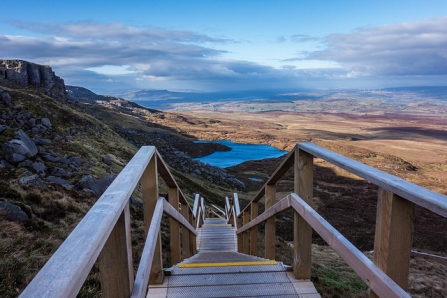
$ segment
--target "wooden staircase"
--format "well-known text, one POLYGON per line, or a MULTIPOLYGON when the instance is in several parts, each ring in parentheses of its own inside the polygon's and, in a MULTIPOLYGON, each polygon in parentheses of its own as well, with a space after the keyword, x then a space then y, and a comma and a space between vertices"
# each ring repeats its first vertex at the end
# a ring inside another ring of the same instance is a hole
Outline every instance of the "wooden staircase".
POLYGON ((141 148, 30 283, 19 297, 45 297, 64 298, 77 296, 94 264, 98 262, 102 297, 113 298, 176 297, 320 297, 310 280, 312 259, 312 231, 320 235, 344 260, 370 288, 371 297, 401 298, 410 296, 407 292, 415 206, 419 206, 447 218, 447 197, 378 170, 310 143, 298 143, 255 196, 241 210, 236 192, 232 198, 225 198, 225 208, 205 204, 203 197, 187 198, 180 189, 170 171, 154 146, 145 146, 141 148), (319 214, 313 207, 313 158, 321 159, 379 186, 373 261, 369 259, 319 214), (293 211, 293 235, 294 243, 291 253, 293 263, 290 268, 275 260, 275 218, 287 210, 293 211), (141 185, 145 234, 146 238, 139 262, 138 271, 134 271, 131 231, 130 198, 137 185, 141 185), (171 263, 176 265, 167 270, 163 270, 161 231, 162 216, 169 216, 171 263), (276 184, 290 168, 294 169, 294 191, 278 201, 276 184), (258 237, 258 227, 264 225, 265 242, 264 259, 257 257, 258 237), (159 195, 159 177, 168 188, 169 201, 159 195), (265 210, 259 214, 259 202, 264 199, 265 210))
POLYGON ((235 228, 228 224, 225 218, 207 218, 198 233, 197 245, 198 253, 165 271, 165 277, 162 285, 150 285, 147 297, 264 297, 320 297, 313 284, 308 280, 296 280, 291 272, 287 271, 287 267, 280 262, 265 259, 237 252, 237 240, 235 228))

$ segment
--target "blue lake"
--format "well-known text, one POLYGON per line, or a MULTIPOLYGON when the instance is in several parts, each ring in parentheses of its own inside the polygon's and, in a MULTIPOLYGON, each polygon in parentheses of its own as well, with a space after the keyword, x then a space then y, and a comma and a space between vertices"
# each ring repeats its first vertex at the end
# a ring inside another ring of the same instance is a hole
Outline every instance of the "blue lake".
POLYGON ((194 159, 208 164, 219 167, 224 168, 236 165, 246 161, 253 160, 261 160, 267 158, 274 158, 279 157, 287 153, 287 151, 277 149, 269 145, 261 144, 247 144, 235 143, 231 141, 227 140, 221 140, 217 141, 196 141, 194 142, 207 143, 216 143, 225 145, 231 148, 231 151, 217 151, 210 155, 194 159))

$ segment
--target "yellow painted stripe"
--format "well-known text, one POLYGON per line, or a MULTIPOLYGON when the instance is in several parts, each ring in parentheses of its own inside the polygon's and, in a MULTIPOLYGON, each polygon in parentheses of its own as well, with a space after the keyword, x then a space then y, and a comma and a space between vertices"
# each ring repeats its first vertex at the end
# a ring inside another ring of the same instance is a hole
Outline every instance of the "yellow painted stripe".
POLYGON ((252 262, 235 262, 215 263, 184 263, 178 264, 178 268, 190 268, 209 267, 216 267, 237 266, 247 266, 268 265, 275 265, 278 263, 275 261, 254 261, 252 262))

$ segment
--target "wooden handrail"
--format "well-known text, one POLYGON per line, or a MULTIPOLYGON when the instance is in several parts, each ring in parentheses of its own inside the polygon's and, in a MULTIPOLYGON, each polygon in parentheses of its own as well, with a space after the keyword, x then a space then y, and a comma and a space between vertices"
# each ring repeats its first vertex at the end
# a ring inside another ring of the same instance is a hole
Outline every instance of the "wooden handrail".
MULTIPOLYGON (((159 233, 160 220, 163 212, 184 227, 183 231, 193 235, 190 242, 188 237, 182 237, 188 246, 186 254, 190 254, 189 243, 195 243, 197 232, 185 217, 179 213, 179 204, 177 200, 173 207, 162 198, 155 202, 158 197, 158 172, 169 187, 169 191, 179 197, 183 213, 187 216, 191 212, 191 208, 155 147, 151 146, 144 146, 139 150, 53 255, 21 294, 20 297, 76 297, 96 260, 99 261, 103 297, 129 297, 133 290, 135 296, 142 297, 147 289, 151 265, 162 266, 161 259, 161 247, 159 233), (129 198, 140 180, 142 181, 143 209, 147 234, 145 247, 142 254, 141 265, 134 282, 130 228, 129 198)), ((180 255, 180 242, 178 251, 180 255)), ((157 270, 151 272, 161 272, 157 270)))
POLYGON ((137 298, 144 297, 146 293, 148 285, 151 268, 157 241, 154 241, 157 237, 159 233, 160 229, 165 200, 162 197, 157 200, 156 206, 154 210, 154 215, 152 219, 140 261, 137 272, 133 289, 131 295, 132 298, 137 298))
MULTIPOLYGON (((260 200, 265 196, 266 186, 269 185, 275 185, 289 169, 293 166, 295 155, 295 150, 292 150, 281 163, 276 170, 270 177, 267 181, 255 196, 250 202, 250 203, 254 202, 258 202, 260 200)), ((242 212, 246 211, 247 208, 247 211, 250 205, 249 203, 242 211, 242 212)), ((239 217, 242 214, 238 214, 239 217)))
POLYGON ((277 215, 291 208, 297 211, 312 227, 346 262, 375 293, 382 297, 410 297, 407 293, 382 271, 331 225, 303 200, 297 194, 292 193, 281 200, 254 219, 247 224, 237 230, 237 234, 241 234, 277 215))
POLYGON ((329 162, 358 176, 376 185, 402 197, 418 205, 426 208, 444 217, 447 217, 447 197, 435 192, 392 175, 346 157, 311 143, 298 143, 298 148, 329 162))
POLYGON ((107 240, 130 197, 149 161, 156 152, 155 147, 142 147, 117 177, 67 238, 25 289, 20 296, 25 297, 37 296, 44 297, 75 297, 81 288, 86 278, 107 240))
POLYGON ((180 224, 187 229, 196 236, 197 236, 197 230, 191 226, 191 225, 183 216, 180 212, 179 212, 171 205, 165 200, 163 202, 163 212, 165 213, 171 218, 175 220, 180 224))
POLYGON ((257 225, 265 221, 265 258, 275 258, 274 241, 275 237, 274 218, 277 213, 294 208, 294 237, 293 268, 296 278, 311 278, 311 236, 312 228, 320 234, 347 262, 354 270, 372 288, 371 297, 408 297, 405 291, 408 286, 409 263, 411 251, 415 204, 419 205, 447 218, 447 197, 366 165, 310 143, 298 143, 256 195, 241 212, 237 212, 234 224, 237 228, 238 242, 238 251, 256 254, 257 236, 257 225), (374 264, 370 261, 311 208, 313 197, 313 157, 318 157, 359 176, 379 186, 377 207, 376 230, 374 246, 374 264), (276 204, 276 183, 293 165, 295 174, 294 183, 295 192, 276 204), (266 210, 258 216, 258 201, 264 197, 266 198, 266 210), (378 275, 380 282, 375 280, 378 275), (244 224, 241 228, 242 220, 244 224))

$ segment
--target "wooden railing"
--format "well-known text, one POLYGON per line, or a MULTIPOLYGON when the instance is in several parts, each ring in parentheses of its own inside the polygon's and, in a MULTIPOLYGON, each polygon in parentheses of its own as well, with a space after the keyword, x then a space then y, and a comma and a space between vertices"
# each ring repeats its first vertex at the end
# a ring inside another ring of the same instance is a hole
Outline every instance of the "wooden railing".
POLYGON ((171 263, 175 264, 196 253, 196 242, 197 228, 201 225, 205 211, 203 198, 196 194, 193 210, 154 146, 145 146, 140 149, 58 249, 21 294, 20 297, 76 297, 95 262, 98 260, 101 282, 102 297, 145 297, 148 283, 161 283, 163 279, 163 271, 160 230, 162 214, 167 214, 170 218, 170 233, 171 263), (141 185, 146 240, 137 273, 134 278, 131 241, 129 199, 141 178, 141 185), (163 198, 159 198, 158 175, 167 183, 169 203, 163 198))
POLYGON ((257 255, 257 225, 265 221, 265 258, 275 259, 275 215, 289 209, 294 209, 294 222, 293 271, 297 279, 311 279, 311 256, 312 228, 316 231, 348 264, 370 288, 372 297, 410 297, 407 293, 410 255, 412 243, 415 204, 426 208, 442 216, 447 218, 447 197, 348 158, 310 143, 298 143, 258 193, 243 210, 239 211, 238 197, 235 193, 232 205, 227 198, 225 207, 229 222, 237 227, 238 247, 240 252, 257 255), (373 262, 371 261, 312 208, 313 192, 313 157, 320 158, 363 178, 379 187, 378 196, 373 262), (294 165, 294 186, 295 192, 276 203, 276 182, 294 165), (265 211, 258 216, 258 201, 265 197, 265 211))

